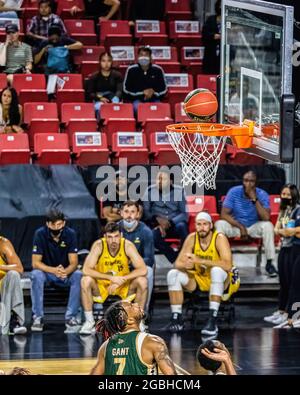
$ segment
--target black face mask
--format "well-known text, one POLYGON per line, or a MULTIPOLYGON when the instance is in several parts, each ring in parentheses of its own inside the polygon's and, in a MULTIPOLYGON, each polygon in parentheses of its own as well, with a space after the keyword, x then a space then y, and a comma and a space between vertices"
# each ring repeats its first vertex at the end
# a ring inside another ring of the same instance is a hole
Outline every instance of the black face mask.
POLYGON ((65 228, 60 228, 62 229, 54 230, 50 229, 50 231, 53 236, 57 236, 60 235, 60 234, 63 230, 65 228))
POLYGON ((285 198, 281 198, 281 205, 285 207, 289 206, 290 204, 291 206, 292 201, 291 199, 285 198))

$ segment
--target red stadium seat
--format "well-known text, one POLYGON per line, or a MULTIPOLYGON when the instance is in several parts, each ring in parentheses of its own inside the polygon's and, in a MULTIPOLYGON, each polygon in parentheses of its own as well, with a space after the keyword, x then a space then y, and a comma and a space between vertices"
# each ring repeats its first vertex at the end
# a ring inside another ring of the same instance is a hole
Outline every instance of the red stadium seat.
POLYGON ((229 144, 227 146, 227 163, 229 164, 242 165, 263 165, 265 162, 265 160, 255 155, 252 155, 246 152, 242 149, 238 149, 236 146, 229 144))
POLYGON ((178 49, 186 46, 190 46, 192 47, 197 46, 201 46, 202 42, 202 37, 200 31, 200 25, 198 21, 185 21, 177 20, 175 21, 170 21, 169 26, 169 37, 173 43, 178 49))
POLYGON ((152 52, 152 56, 153 62, 163 68, 164 72, 167 73, 180 73, 181 67, 181 66, 178 60, 178 56, 177 49, 176 47, 166 46, 153 46, 152 48, 151 46, 152 52))
POLYGON ((186 67, 187 72, 191 74, 196 78, 196 77, 202 70, 203 59, 204 53, 204 47, 199 46, 195 47, 191 47, 190 46, 186 47, 182 47, 181 50, 181 64, 186 67))
POLYGON ((84 166, 102 164, 109 164, 109 151, 107 145, 106 134, 98 132, 94 133, 79 133, 73 133, 73 140, 70 144, 73 148, 74 159, 74 163, 84 166))
POLYGON ((59 77, 63 79, 65 83, 62 89, 57 89, 57 101, 59 112, 62 103, 71 102, 84 102, 85 99, 82 78, 81 74, 58 74, 59 77))
POLYGON ((127 46, 132 44, 132 35, 130 34, 130 30, 129 26, 128 21, 118 20, 109 20, 105 21, 101 21, 99 24, 100 28, 100 45, 104 45, 107 49, 111 46, 127 46))
POLYGON ((271 222, 275 225, 277 221, 278 216, 280 211, 280 201, 281 203, 280 195, 271 195, 269 196, 270 200, 271 218, 271 222))
POLYGON ((195 229, 195 219, 198 213, 202 211, 207 211, 211 216, 214 222, 219 219, 219 215, 217 211, 217 204, 215 196, 211 196, 207 195, 208 196, 187 196, 186 198, 187 206, 187 210, 189 214, 189 231, 194 233, 195 229))
POLYGON ((69 35, 74 39, 81 42, 85 45, 96 45, 97 43, 97 37, 95 33, 95 29, 94 22, 95 21, 89 20, 68 19, 64 21, 66 27, 69 35))
POLYGON ((36 156, 35 163, 43 165, 60 164, 70 164, 70 154, 68 138, 67 134, 63 133, 38 133, 34 135, 34 151, 36 156))
POLYGON ((19 101, 21 105, 27 102, 48 102, 48 96, 46 90, 46 83, 45 76, 41 74, 14 74, 13 81, 13 86, 16 90, 19 96, 19 101))
POLYGON ((30 153, 28 137, 26 133, 20 133, 18 134, 14 133, 12 134, 0 134, 0 165, 17 164, 26 164, 30 163, 30 153))
POLYGON ((150 154, 151 162, 155 164, 164 165, 181 164, 180 160, 178 156, 170 144, 168 139, 168 135, 164 132, 155 132, 150 135, 150 154))
POLYGON ((186 114, 183 108, 183 102, 179 103, 176 103, 175 106, 175 123, 184 123, 191 122, 191 120, 186 114))
POLYGON ((171 20, 175 20, 175 19, 179 20, 192 19, 191 4, 190 0, 165 0, 165 13, 168 19, 171 20))
POLYGON ((84 8, 85 10, 84 4, 84 0, 58 0, 57 14, 60 15, 62 19, 67 18, 79 18, 84 16, 84 8), (72 15, 70 11, 73 6, 77 6, 81 11, 78 12, 74 15, 72 15))
POLYGON ((165 131, 167 125, 173 123, 173 119, 171 117, 171 109, 169 103, 156 103, 142 103, 138 104, 137 119, 140 124, 146 136, 148 144, 150 140, 150 134, 156 131, 165 131))
POLYGON ((7 88, 7 75, 3 73, 0 73, 0 90, 3 90, 6 86, 7 88))
POLYGON ((217 75, 209 75, 201 74, 197 76, 197 88, 200 88, 207 89, 216 94, 217 88, 217 75))
POLYGON ((112 136, 114 132, 119 131, 136 131, 136 121, 134 117, 133 108, 132 103, 123 103, 117 104, 109 103, 107 104, 103 104, 101 107, 100 113, 102 121, 102 131, 106 133, 107 138, 108 146, 112 146, 112 136))
POLYGON ((70 142, 74 141, 73 140, 73 134, 76 132, 93 132, 97 131, 98 127, 97 122, 95 115, 94 107, 93 103, 63 103, 61 110, 61 120, 64 125, 65 130, 69 136, 70 142))
POLYGON ((171 106, 172 116, 176 115, 175 114, 175 103, 183 102, 186 96, 189 92, 193 90, 193 79, 192 75, 189 75, 185 73, 179 74, 165 74, 166 79, 168 88, 168 101, 171 106))
POLYGON ((38 14, 38 1, 40 0, 24 0, 22 6, 23 11, 22 15, 24 19, 24 20, 29 19, 38 14))
POLYGON ((43 133, 44 131, 48 133, 55 133, 59 132, 59 123, 57 107, 56 103, 40 102, 42 103, 24 103, 24 122, 27 126, 30 144, 32 148, 34 140, 33 137, 35 133, 43 133))
POLYGON ((135 37, 139 45, 161 46, 168 45, 168 36, 166 33, 166 27, 165 22, 158 21, 137 20, 135 24, 135 37))
POLYGON ((148 164, 149 160, 148 156, 149 152, 146 146, 146 140, 144 135, 140 132, 118 132, 113 134, 112 143, 112 150, 113 154, 112 159, 112 164, 120 164, 120 159, 127 161, 127 165, 136 164, 148 164))
POLYGON ((74 63, 78 68, 80 72, 84 79, 85 78, 87 77, 91 74, 99 70, 99 58, 100 54, 104 52, 105 50, 104 46, 84 46, 81 51, 76 51, 76 52, 73 56, 74 63))

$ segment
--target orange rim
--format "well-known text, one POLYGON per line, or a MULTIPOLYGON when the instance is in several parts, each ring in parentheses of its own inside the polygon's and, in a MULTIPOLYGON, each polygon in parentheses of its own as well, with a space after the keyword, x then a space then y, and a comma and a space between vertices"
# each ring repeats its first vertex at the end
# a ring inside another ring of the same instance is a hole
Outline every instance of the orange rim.
POLYGON ((253 137, 254 131, 254 122, 250 121, 242 125, 229 125, 214 123, 191 123, 171 124, 166 127, 168 133, 184 133, 193 134, 200 133, 206 136, 227 137, 231 138, 233 144, 237 146, 237 148, 250 148, 252 144, 253 137))

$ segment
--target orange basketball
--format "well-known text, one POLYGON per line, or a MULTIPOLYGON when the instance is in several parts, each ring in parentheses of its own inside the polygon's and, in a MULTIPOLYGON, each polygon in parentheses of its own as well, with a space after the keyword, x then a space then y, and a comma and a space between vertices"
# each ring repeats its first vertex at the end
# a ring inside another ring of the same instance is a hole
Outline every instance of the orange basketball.
POLYGON ((211 119, 213 115, 217 112, 218 106, 218 102, 216 96, 212 92, 207 89, 203 89, 199 88, 192 91, 187 95, 184 101, 183 107, 188 117, 195 121, 207 121, 211 119))

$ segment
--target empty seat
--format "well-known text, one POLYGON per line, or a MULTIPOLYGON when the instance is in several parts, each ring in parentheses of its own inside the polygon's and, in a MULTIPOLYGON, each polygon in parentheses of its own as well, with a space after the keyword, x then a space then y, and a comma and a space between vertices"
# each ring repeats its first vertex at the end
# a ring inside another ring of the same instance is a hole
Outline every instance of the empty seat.
POLYGON ((137 118, 138 122, 140 123, 143 130, 147 137, 147 141, 149 144, 150 134, 157 131, 165 131, 167 125, 173 123, 173 119, 171 117, 171 109, 169 103, 141 103, 138 105, 137 118))
POLYGON ((70 142, 74 141, 72 135, 76 132, 93 132, 97 131, 98 127, 97 122, 95 115, 94 107, 93 103, 63 103, 61 109, 61 120, 64 126, 65 130, 69 136, 70 142))
POLYGON ((6 86, 7 88, 7 75, 3 73, 0 73, 0 89, 3 90, 6 86))
POLYGON ((106 135, 100 132, 90 133, 77 132, 73 134, 73 142, 69 145, 73 146, 74 163, 85 166, 90 165, 105 164, 109 164, 109 151, 107 145, 106 135))
POLYGON ((112 134, 117 131, 136 131, 136 121, 134 117, 133 108, 132 103, 121 103, 117 104, 109 103, 101 105, 100 114, 102 121, 102 125, 101 127, 102 131, 106 133, 108 145, 111 146, 112 144, 112 134))
POLYGON ((135 37, 137 40, 139 45, 143 44, 148 45, 155 46, 168 45, 168 36, 166 33, 166 27, 165 22, 159 21, 140 20, 136 20, 135 25, 135 37))
POLYGON ((22 13, 24 20, 29 19, 38 14, 38 1, 40 0, 24 0, 22 4, 23 14, 22 13))
POLYGON ((38 133, 34 135, 34 141, 35 163, 44 165, 59 164, 70 164, 70 154, 68 138, 67 134, 63 133, 38 133))
POLYGON ((150 154, 151 162, 155 164, 164 165, 181 164, 180 160, 178 156, 172 147, 169 141, 168 136, 166 132, 155 132, 150 134, 150 154))
POLYGON ((61 16, 62 19, 67 18, 71 18, 73 19, 75 17, 79 18, 84 16, 84 8, 85 10, 84 4, 84 0, 60 0, 56 3, 58 3, 57 12, 57 14, 61 16), (71 13, 71 9, 75 6, 77 7, 82 11, 77 11, 75 15, 71 13))
POLYGON ((42 133, 45 131, 49 133, 55 133, 59 132, 59 123, 57 107, 56 103, 44 103, 24 103, 24 122, 27 126, 30 144, 31 148, 33 145, 33 137, 35 133, 42 133))
POLYGON ((128 21, 118 20, 109 20, 105 21, 101 21, 99 24, 100 28, 100 45, 104 45, 107 49, 111 46, 127 46, 132 44, 132 35, 130 34, 130 30, 129 26, 128 21))
POLYGON ((119 159, 122 159, 124 165, 124 161, 127 161, 127 165, 136 164, 149 164, 148 151, 146 144, 146 140, 144 135, 140 132, 118 132, 113 134, 112 143, 112 154, 113 152, 112 160, 112 164, 121 164, 119 159))
POLYGON ((195 231, 195 219, 198 213, 202 211, 207 211, 211 216, 214 222, 219 219, 219 215, 217 211, 217 204, 215 196, 204 195, 202 196, 187 196, 186 199, 187 205, 187 209, 189 216, 189 231, 191 232, 195 231))
POLYGON ((101 53, 105 51, 105 50, 104 46, 92 46, 88 45, 90 46, 84 46, 80 51, 76 51, 76 52, 73 56, 74 63, 78 68, 83 78, 85 78, 91 74, 99 70, 99 57, 101 53))
POLYGON ((175 114, 175 103, 183 102, 186 96, 193 88, 193 76, 185 73, 178 74, 165 74, 165 76, 168 88, 168 101, 171 105, 172 116, 176 115, 175 114))
POLYGON ((0 134, 0 165, 15 164, 26 164, 30 163, 30 155, 29 142, 28 137, 26 133, 15 133, 11 134, 0 134))
POLYGON ((44 102, 48 101, 48 96, 46 90, 46 83, 45 76, 41 74, 14 74, 13 82, 13 86, 16 90, 19 96, 19 101, 21 105, 27 102, 44 102))
POLYGON ((187 47, 182 47, 181 50, 181 64, 186 67, 187 72, 191 74, 196 78, 197 75, 202 72, 203 59, 204 55, 204 46, 197 46, 193 47, 189 46, 187 47))
POLYGON ((186 114, 183 107, 183 102, 179 103, 176 103, 175 106, 175 122, 178 123, 184 123, 191 122, 191 120, 186 114))
POLYGON ((202 37, 200 31, 200 26, 198 21, 191 21, 178 20, 174 21, 170 21, 169 26, 169 37, 175 46, 179 49, 186 46, 201 46, 202 42, 202 37))
POLYGON ((178 54, 177 49, 176 47, 166 46, 154 46, 150 48, 153 50, 152 51, 152 55, 153 63, 154 63, 162 67, 165 73, 179 73, 181 69, 181 66, 178 60, 178 54))
POLYGON ((59 77, 63 79, 65 83, 63 87, 57 90, 57 101, 59 112, 62 103, 71 102, 84 102, 85 99, 82 78, 81 74, 58 74, 59 77))
POLYGON ((190 0, 165 0, 165 13, 167 17, 169 20, 173 20, 178 19, 176 20, 185 19, 191 19, 192 15, 191 8, 191 4, 190 0))
POLYGON ((67 29, 68 33, 72 38, 81 42, 85 45, 96 45, 97 43, 97 37, 95 33, 95 30, 94 21, 90 20, 80 20, 68 19, 64 22, 67 29))
POLYGON ((201 74, 197 76, 197 88, 202 88, 207 89, 216 94, 217 88, 217 75, 209 75, 201 74))

